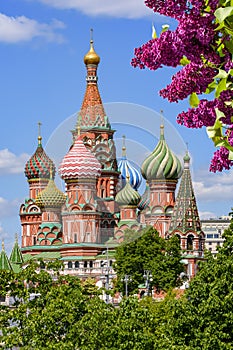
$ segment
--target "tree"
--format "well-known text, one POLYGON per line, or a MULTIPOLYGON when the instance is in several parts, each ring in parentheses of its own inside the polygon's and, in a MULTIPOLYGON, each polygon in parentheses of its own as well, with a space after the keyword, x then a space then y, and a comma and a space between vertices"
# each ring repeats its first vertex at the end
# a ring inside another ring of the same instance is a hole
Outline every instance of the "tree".
POLYGON ((163 323, 165 324, 164 330, 165 336, 175 348, 191 350, 197 350, 201 349, 206 350, 227 350, 233 348, 233 252, 233 221, 228 230, 224 232, 225 241, 223 247, 219 251, 215 259, 210 253, 207 257, 207 261, 201 263, 200 268, 197 274, 192 280, 189 288, 183 297, 178 300, 169 301, 168 305, 165 303, 167 317, 164 317, 163 323))
POLYGON ((233 110, 233 64, 232 60, 233 48, 233 6, 230 0, 157 0, 145 0, 145 4, 155 12, 176 19, 178 24, 174 31, 170 30, 169 26, 163 27, 159 38, 155 37, 135 50, 135 56, 132 60, 133 67, 146 68, 156 70, 164 66, 174 67, 183 66, 172 78, 171 83, 160 91, 161 96, 171 102, 177 102, 188 97, 191 107, 188 111, 180 113, 177 117, 177 122, 189 128, 198 128, 207 127, 208 135, 219 149, 215 152, 210 165, 210 170, 214 172, 230 168, 233 164, 233 126, 232 122, 233 110), (203 94, 210 94, 209 98, 199 99, 198 94, 202 98, 203 94))
POLYGON ((153 284, 158 289, 167 290, 176 286, 178 282, 178 277, 183 270, 183 266, 180 261, 181 257, 179 243, 177 237, 173 237, 167 240, 160 237, 157 231, 154 228, 150 227, 136 233, 132 230, 127 230, 125 241, 117 248, 115 256, 115 263, 114 268, 117 273, 117 286, 124 294, 125 287, 123 282, 125 275, 131 275, 131 281, 129 284, 129 292, 137 292, 139 284, 145 283, 143 276, 145 270, 150 270, 152 274, 153 284))

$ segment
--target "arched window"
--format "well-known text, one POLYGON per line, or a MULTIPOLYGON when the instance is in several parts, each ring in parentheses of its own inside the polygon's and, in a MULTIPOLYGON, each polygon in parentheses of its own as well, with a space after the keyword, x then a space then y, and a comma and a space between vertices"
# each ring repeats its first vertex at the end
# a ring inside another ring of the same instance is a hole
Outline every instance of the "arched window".
POLYGON ((79 261, 75 261, 75 268, 79 268, 79 261))
POLYGON ((87 261, 84 261, 84 268, 87 268, 87 261))
POLYGON ((72 269, 73 265, 71 261, 69 261, 68 264, 68 269, 72 269))
POLYGON ((92 268, 93 268, 93 261, 90 261, 89 263, 89 267, 92 268))
POLYGON ((193 235, 189 235, 187 238, 187 250, 193 250, 193 244, 194 236, 193 235))

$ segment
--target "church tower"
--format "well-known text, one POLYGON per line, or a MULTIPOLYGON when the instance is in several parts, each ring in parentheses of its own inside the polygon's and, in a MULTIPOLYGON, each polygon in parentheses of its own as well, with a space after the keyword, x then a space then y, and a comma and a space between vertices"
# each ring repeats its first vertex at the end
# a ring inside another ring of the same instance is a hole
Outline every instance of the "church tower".
POLYGON ((37 233, 40 225, 42 221, 42 214, 41 210, 36 203, 36 198, 40 192, 44 190, 48 184, 51 175, 54 180, 55 174, 55 166, 52 160, 48 156, 45 152, 42 145, 42 138, 40 134, 40 122, 39 124, 39 128, 38 145, 35 152, 32 156, 27 162, 25 166, 25 176, 27 177, 29 186, 29 198, 25 199, 25 203, 21 205, 20 210, 20 216, 22 231, 22 247, 31 246, 36 245, 37 239, 37 233))
POLYGON ((145 224, 154 226, 163 238, 165 238, 168 231, 171 219, 171 215, 175 204, 175 191, 178 180, 182 173, 182 167, 180 162, 176 155, 172 152, 165 141, 164 132, 164 126, 160 125, 160 139, 156 147, 153 151, 144 161, 141 168, 142 176, 148 181, 150 201, 149 203, 141 214, 142 218, 144 215, 145 224))
POLYGON ((190 157, 187 151, 183 159, 184 161, 184 168, 175 205, 174 208, 170 227, 169 231, 169 235, 176 235, 179 239, 181 248, 183 252, 183 256, 186 261, 187 265, 187 273, 189 277, 195 276, 197 267, 196 262, 203 257, 204 243, 204 235, 203 231, 202 231, 194 192, 192 182, 189 164, 190 164, 190 157))
POLYGON ((99 91, 97 81, 98 83, 97 69, 100 62, 100 58, 94 50, 93 41, 91 36, 90 49, 84 57, 84 61, 87 70, 86 83, 87 83, 84 97, 81 108, 78 114, 77 123, 75 130, 73 130, 73 135, 74 141, 77 136, 79 126, 81 129, 81 136, 85 145, 95 156, 101 164, 101 173, 98 179, 97 186, 97 196, 108 202, 107 205, 110 211, 114 211, 114 200, 116 193, 116 185, 117 187, 119 173, 117 168, 116 153, 115 145, 113 139, 114 130, 112 129, 107 116, 106 115, 99 91))
POLYGON ((101 164, 93 154, 87 149, 83 143, 81 135, 78 136, 68 152, 63 159, 59 168, 59 173, 62 179, 65 180, 66 185, 67 201, 62 211, 63 233, 63 243, 100 243, 101 239, 100 234, 100 217, 101 213, 98 210, 97 195, 96 184, 101 172, 101 164))

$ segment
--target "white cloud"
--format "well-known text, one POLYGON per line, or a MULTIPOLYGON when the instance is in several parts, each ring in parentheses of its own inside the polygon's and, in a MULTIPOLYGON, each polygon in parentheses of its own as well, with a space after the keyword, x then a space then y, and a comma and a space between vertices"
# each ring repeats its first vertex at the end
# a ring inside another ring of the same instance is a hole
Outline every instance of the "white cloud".
POLYGON ((209 219, 212 218, 216 218, 216 214, 214 212, 208 211, 199 211, 199 216, 201 220, 209 219))
POLYGON ((65 9, 74 9, 80 11, 86 15, 95 16, 108 16, 122 18, 139 18, 153 15, 153 11, 146 7, 143 0, 120 0, 116 1, 106 0, 38 0, 41 2, 48 5, 52 6, 56 8, 65 9))
POLYGON ((7 149, 2 149, 4 150, 0 150, 0 175, 7 174, 14 174, 21 173, 24 171, 24 167, 26 162, 29 158, 30 157, 28 154, 24 153, 18 156, 11 152, 7 149))
POLYGON ((64 40, 61 34, 55 33, 56 29, 60 29, 64 28, 64 24, 58 20, 54 20, 49 24, 44 23, 40 23, 33 19, 30 19, 24 16, 14 17, 10 17, 0 12, 0 42, 13 43, 28 41, 39 37, 43 38, 48 41, 54 41, 59 43, 64 41, 64 40))
POLYGON ((202 200, 214 202, 214 201, 218 202, 230 200, 233 200, 233 170, 226 172, 218 173, 214 174, 203 170, 196 173, 195 180, 193 183, 195 194, 198 200, 202 200))
POLYGON ((11 216, 16 214, 16 210, 19 211, 19 207, 21 202, 22 204, 22 200, 17 199, 9 200, 2 197, 0 197, 0 218, 2 219, 7 217, 11 217, 11 216))

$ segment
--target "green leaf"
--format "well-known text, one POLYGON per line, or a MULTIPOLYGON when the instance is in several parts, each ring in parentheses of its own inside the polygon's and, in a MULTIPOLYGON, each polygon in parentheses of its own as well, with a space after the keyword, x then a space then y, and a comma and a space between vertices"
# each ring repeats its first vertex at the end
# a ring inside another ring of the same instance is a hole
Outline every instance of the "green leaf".
POLYGON ((214 125, 206 128, 207 134, 209 138, 211 138, 214 143, 216 147, 219 146, 220 142, 223 140, 223 136, 222 129, 223 124, 220 118, 225 118, 225 114, 216 108, 215 110, 216 114, 216 119, 214 125))
POLYGON ((157 37, 156 29, 155 28, 153 22, 152 25, 152 39, 156 39, 157 37))
POLYGON ((196 107, 198 106, 200 101, 196 93, 192 93, 189 98, 189 103, 192 108, 196 107))
POLYGON ((215 12, 215 16, 219 22, 220 23, 222 23, 225 19, 233 14, 233 6, 229 6, 224 8, 222 7, 218 8, 215 12))
POLYGON ((183 56, 181 60, 180 61, 180 65, 185 66, 190 63, 190 59, 189 61, 186 56, 183 56))
POLYGON ((229 154, 228 158, 229 160, 233 160, 233 151, 229 150, 229 154))
POLYGON ((220 80, 216 89, 215 97, 219 97, 219 96, 222 91, 226 90, 226 83, 227 79, 225 78, 224 78, 220 80))
POLYGON ((219 70, 218 74, 213 78, 219 79, 223 79, 228 77, 228 73, 224 70, 220 69, 219 70))
POLYGON ((168 24, 164 24, 163 26, 162 24, 162 28, 161 33, 165 32, 169 29, 169 25, 168 24))

